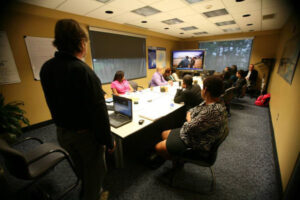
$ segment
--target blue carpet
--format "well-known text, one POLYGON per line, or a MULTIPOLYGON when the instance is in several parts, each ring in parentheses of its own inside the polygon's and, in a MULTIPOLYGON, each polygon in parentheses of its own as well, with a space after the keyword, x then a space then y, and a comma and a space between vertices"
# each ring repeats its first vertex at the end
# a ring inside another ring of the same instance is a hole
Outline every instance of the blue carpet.
MULTIPOLYGON (((111 166, 105 179, 104 189, 109 191, 109 199, 114 200, 134 200, 167 199, 178 200, 182 199, 187 200, 201 199, 216 200, 238 200, 242 199, 275 200, 280 199, 280 182, 277 180, 275 162, 273 156, 272 136, 271 134, 269 112, 268 108, 254 106, 254 100, 247 97, 234 101, 231 108, 231 117, 229 121, 230 134, 220 147, 216 163, 213 167, 215 171, 217 182, 215 194, 209 195, 201 195, 197 193, 169 187, 161 178, 168 170, 171 166, 171 162, 167 161, 159 168, 155 170, 151 170, 133 155, 129 155, 125 156, 125 168, 121 169, 115 169, 111 166)), ((211 179, 209 169, 191 164, 186 164, 175 180, 175 186, 182 187, 202 191, 209 187, 211 179)), ((74 182, 74 174, 66 162, 62 162, 58 167, 39 182, 38 187, 42 188, 51 194, 57 194, 66 187, 74 182)), ((44 141, 57 143, 56 138, 55 125, 50 125, 25 133, 22 137, 32 136, 41 138, 44 141)), ((14 200, 16 191, 28 183, 23 181, 17 180, 5 172, 5 177, 7 181, 6 197, 14 200)), ((64 199, 73 200, 78 200, 79 186, 64 199)), ((23 150, 32 147, 33 143, 28 143, 19 147, 23 150)))

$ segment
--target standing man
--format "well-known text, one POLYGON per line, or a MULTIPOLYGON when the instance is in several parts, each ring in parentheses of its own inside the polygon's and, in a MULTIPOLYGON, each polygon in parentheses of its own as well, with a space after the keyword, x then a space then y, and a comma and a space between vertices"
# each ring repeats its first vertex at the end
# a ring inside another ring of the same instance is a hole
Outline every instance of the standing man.
POLYGON ((245 78, 247 82, 247 89, 250 95, 253 96, 255 92, 256 88, 254 87, 256 87, 256 83, 258 75, 257 69, 256 71, 254 68, 254 64, 250 64, 249 67, 249 69, 245 78))
POLYGON ((86 200, 95 200, 99 199, 103 180, 106 172, 105 153, 105 145, 111 153, 114 149, 114 143, 111 135, 108 115, 104 98, 101 82, 97 76, 82 59, 86 56, 88 39, 87 35, 77 22, 71 19, 62 19, 57 22, 55 28, 55 39, 53 43, 58 50, 53 58, 47 61, 42 67, 40 74, 41 82, 47 103, 54 121, 57 127, 57 136, 59 144, 69 152, 71 157, 74 162, 77 174, 82 182, 81 199, 86 200))

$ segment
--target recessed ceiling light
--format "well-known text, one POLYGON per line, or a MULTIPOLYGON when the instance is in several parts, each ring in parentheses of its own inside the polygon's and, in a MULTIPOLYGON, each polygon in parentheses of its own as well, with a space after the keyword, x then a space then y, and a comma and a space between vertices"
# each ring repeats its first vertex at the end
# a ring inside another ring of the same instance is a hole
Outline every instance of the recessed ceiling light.
POLYGON ((239 28, 230 28, 228 29, 223 29, 224 32, 232 32, 239 31, 241 29, 239 28))
POLYGON ((188 26, 190 27, 185 27, 181 28, 181 29, 186 31, 198 29, 197 27, 193 26, 188 26))
POLYGON ((162 21, 160 22, 170 25, 183 23, 184 21, 181 20, 177 18, 175 18, 171 19, 162 21))
POLYGON ((161 12, 161 11, 149 6, 145 6, 145 7, 140 8, 130 11, 136 14, 144 16, 148 16, 156 14, 161 12))
POLYGON ((227 15, 228 13, 228 11, 224 8, 225 9, 220 9, 207 12, 202 13, 207 17, 210 18, 210 17, 214 17, 218 16, 227 15))
POLYGON ((227 21, 215 23, 217 26, 221 26, 233 24, 235 24, 237 23, 233 20, 229 21, 227 21))
POLYGON ((190 4, 197 3, 198 2, 205 1, 203 0, 184 0, 190 4))
POLYGON ((146 23, 148 22, 144 20, 142 21, 140 22, 142 23, 146 23))
POLYGON ((252 15, 249 14, 245 14, 241 17, 248 17, 252 15))
POLYGON ((236 2, 243 2, 245 0, 236 0, 236 2))
POLYGON ((197 32, 193 33, 195 35, 196 35, 209 34, 205 31, 201 32, 197 32))
POLYGON ((111 0, 96 0, 102 3, 106 3, 110 1, 111 0))
POLYGON ((167 27, 163 29, 167 30, 170 28, 167 27))
POLYGON ((109 10, 105 11, 106 14, 113 14, 113 11, 109 10))
POLYGON ((263 15, 263 20, 272 19, 276 16, 275 15, 273 12, 273 14, 263 15))
POLYGON ((184 34, 182 31, 180 34, 184 34))
POLYGON ((249 23, 251 24, 247 24, 247 26, 252 26, 254 24, 249 23))

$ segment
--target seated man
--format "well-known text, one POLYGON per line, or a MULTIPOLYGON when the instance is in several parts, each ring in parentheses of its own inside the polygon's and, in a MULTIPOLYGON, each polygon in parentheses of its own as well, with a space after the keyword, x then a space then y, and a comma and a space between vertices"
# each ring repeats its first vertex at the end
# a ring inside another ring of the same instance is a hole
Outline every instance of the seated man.
POLYGON ((244 77, 243 78, 244 72, 243 70, 238 70, 236 73, 237 81, 232 85, 236 88, 235 92, 238 97, 241 96, 242 91, 242 87, 246 84, 246 81, 244 77))
POLYGON ((193 79, 191 75, 185 75, 183 79, 182 88, 184 89, 177 89, 177 92, 174 98, 174 102, 177 103, 179 103, 184 102, 187 110, 200 104, 203 100, 201 97, 201 89, 199 85, 197 84, 193 85, 193 79))
MULTIPOLYGON (((149 86, 151 87, 160 86, 167 85, 168 83, 164 78, 163 76, 164 72, 164 68, 160 66, 157 66, 156 71, 153 75, 149 86)), ((171 81, 168 82, 172 85, 173 82, 171 81)))
POLYGON ((254 69, 254 65, 252 64, 250 64, 249 67, 249 69, 245 78, 247 82, 247 89, 250 95, 253 96, 255 92, 256 88, 254 87, 256 87, 256 83, 258 75, 258 74, 257 70, 254 69))
POLYGON ((209 152, 213 145, 221 139, 227 132, 227 114, 225 106, 221 103, 219 97, 223 91, 223 84, 221 79, 214 76, 212 76, 205 79, 201 93, 204 100, 201 104, 191 109, 187 113, 186 117, 186 121, 181 128, 163 131, 162 136, 163 141, 159 142, 155 147, 158 154, 166 159, 171 159, 173 155, 180 155, 187 150, 191 148, 194 150, 198 150, 202 152, 209 152))

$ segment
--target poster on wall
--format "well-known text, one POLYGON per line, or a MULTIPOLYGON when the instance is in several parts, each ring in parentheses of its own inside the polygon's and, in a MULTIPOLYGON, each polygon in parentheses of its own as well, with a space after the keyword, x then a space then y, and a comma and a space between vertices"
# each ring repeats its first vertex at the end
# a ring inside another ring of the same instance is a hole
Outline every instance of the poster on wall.
POLYGON ((156 49, 150 49, 149 47, 148 52, 148 69, 151 69, 156 68, 156 49))
POLYGON ((280 61, 279 67, 278 70, 278 74, 282 77, 290 84, 292 84, 292 82, 295 70, 299 59, 300 45, 300 34, 298 34, 296 35, 286 42, 280 61))
POLYGON ((39 74, 42 66, 45 62, 53 57, 56 50, 52 43, 54 39, 53 38, 37 37, 25 36, 25 41, 28 53, 30 60, 34 78, 36 80, 40 80, 40 78, 39 74))
POLYGON ((151 69, 156 68, 156 66, 159 66, 166 67, 166 50, 165 48, 155 47, 149 47, 148 50, 148 68, 151 69))
POLYGON ((10 45, 8 39, 6 32, 2 31, 0 31, 0 85, 5 84, 17 83, 21 82, 17 68, 15 62, 10 45))

